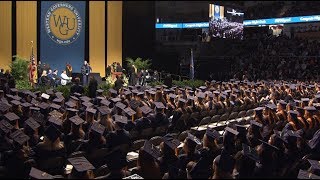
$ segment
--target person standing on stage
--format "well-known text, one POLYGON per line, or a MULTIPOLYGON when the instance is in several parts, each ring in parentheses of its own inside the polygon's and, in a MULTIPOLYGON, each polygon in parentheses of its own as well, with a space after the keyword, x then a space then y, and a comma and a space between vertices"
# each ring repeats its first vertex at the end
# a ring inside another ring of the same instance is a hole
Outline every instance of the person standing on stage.
POLYGON ((91 74, 92 69, 88 63, 86 62, 88 61, 84 61, 84 63, 82 67, 81 68, 81 72, 83 76, 83 84, 84 86, 88 85, 88 80, 90 72, 91 74))
POLYGON ((35 78, 36 74, 37 68, 34 60, 33 59, 29 65, 28 69, 29 73, 29 81, 32 87, 34 87, 36 76, 35 78))
POLYGON ((66 66, 66 70, 65 68, 67 76, 72 77, 72 67, 70 63, 67 63, 66 66))

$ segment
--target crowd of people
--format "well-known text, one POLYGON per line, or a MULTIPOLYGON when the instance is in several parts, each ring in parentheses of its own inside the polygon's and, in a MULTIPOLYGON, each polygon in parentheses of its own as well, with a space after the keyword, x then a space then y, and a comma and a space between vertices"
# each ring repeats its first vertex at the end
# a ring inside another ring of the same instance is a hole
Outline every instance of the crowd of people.
POLYGON ((217 18, 212 18, 209 22, 209 33, 212 37, 223 38, 239 39, 243 39, 243 23, 241 22, 231 22, 226 18, 221 18, 223 19, 217 18))
POLYGON ((195 89, 188 87, 169 87, 164 85, 152 87, 138 85, 125 87, 118 90, 110 89, 107 96, 102 95, 103 90, 97 89, 91 97, 84 96, 79 84, 73 85, 71 97, 64 97, 61 92, 56 92, 50 89, 43 93, 11 88, 9 92, 0 91, 1 100, 0 143, 1 152, 0 173, 2 177, 21 178, 64 178, 109 179, 131 177, 174 179, 178 178, 191 179, 202 178, 207 179, 284 177, 288 178, 319 177, 318 167, 320 144, 320 118, 319 114, 320 86, 316 82, 286 81, 253 81, 232 79, 226 82, 209 82, 195 89), (207 128, 203 133, 189 130, 199 125, 203 118, 214 116, 219 112, 235 111, 240 107, 247 107, 253 109, 254 117, 242 123, 229 123, 221 135, 215 128, 207 128), (159 144, 153 144, 152 138, 159 127, 164 127, 159 144), (144 139, 142 144, 137 147, 136 139, 144 139), (184 138, 178 138, 183 132, 187 132, 184 138), (144 133, 146 129, 151 129, 148 136, 144 133), (197 112, 198 116, 190 115, 197 112))
MULTIPOLYGON (((313 79, 317 81, 320 77, 318 72, 319 62, 319 57, 320 53, 318 49, 320 43, 316 40, 311 40, 299 38, 290 38, 284 35, 278 37, 272 36, 262 36, 255 40, 257 47, 250 49, 251 53, 243 47, 244 55, 236 57, 235 64, 233 64, 233 69, 230 73, 241 79, 243 75, 244 75, 250 79, 281 79, 285 80, 290 79, 309 80, 313 79)), ((245 43, 252 43, 253 41, 242 42, 245 43)))

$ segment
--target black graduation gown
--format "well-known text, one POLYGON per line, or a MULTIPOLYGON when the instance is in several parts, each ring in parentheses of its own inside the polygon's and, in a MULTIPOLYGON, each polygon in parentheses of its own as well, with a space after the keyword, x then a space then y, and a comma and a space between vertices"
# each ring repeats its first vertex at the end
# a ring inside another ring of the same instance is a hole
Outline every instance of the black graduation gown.
POLYGON ((178 161, 178 157, 174 156, 163 156, 158 159, 159 161, 159 165, 161 174, 163 175, 167 172, 169 171, 169 166, 177 166, 178 161))
POLYGON ((181 170, 185 171, 187 164, 191 161, 197 162, 200 158, 200 154, 197 150, 195 153, 189 154, 188 155, 186 154, 179 155, 178 160, 178 166, 181 170))
POLYGON ((106 138, 106 143, 107 141, 106 147, 108 148, 112 148, 116 147, 120 145, 126 144, 130 146, 129 147, 133 144, 132 143, 131 137, 128 131, 121 129, 122 130, 117 130, 113 132, 110 132, 106 138))
POLYGON ((162 113, 158 113, 156 114, 150 118, 151 122, 151 127, 154 128, 161 126, 168 125, 169 123, 169 121, 166 115, 162 113))
POLYGON ((135 123, 135 129, 139 132, 140 132, 144 129, 149 128, 151 127, 151 123, 149 118, 145 117, 143 117, 141 118, 136 120, 135 123))

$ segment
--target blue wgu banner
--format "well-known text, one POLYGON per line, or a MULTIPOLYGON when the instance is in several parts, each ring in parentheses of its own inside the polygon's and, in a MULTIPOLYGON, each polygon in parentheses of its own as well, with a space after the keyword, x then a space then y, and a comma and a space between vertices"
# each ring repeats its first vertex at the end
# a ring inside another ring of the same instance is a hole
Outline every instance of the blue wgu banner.
POLYGON ((80 72, 81 66, 83 63, 85 56, 85 19, 86 1, 66 1, 62 2, 56 1, 41 1, 40 45, 40 61, 43 63, 49 64, 51 69, 58 69, 59 73, 66 67, 66 63, 70 63, 73 68, 73 72, 80 72))

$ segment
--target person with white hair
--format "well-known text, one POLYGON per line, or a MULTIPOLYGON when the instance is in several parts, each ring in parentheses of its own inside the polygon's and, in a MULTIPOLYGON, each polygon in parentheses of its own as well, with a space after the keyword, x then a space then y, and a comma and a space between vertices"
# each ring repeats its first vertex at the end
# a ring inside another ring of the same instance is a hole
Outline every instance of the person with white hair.
POLYGON ((61 85, 63 85, 63 86, 70 82, 71 82, 72 77, 69 77, 66 72, 66 70, 63 70, 62 74, 61 75, 61 85))

